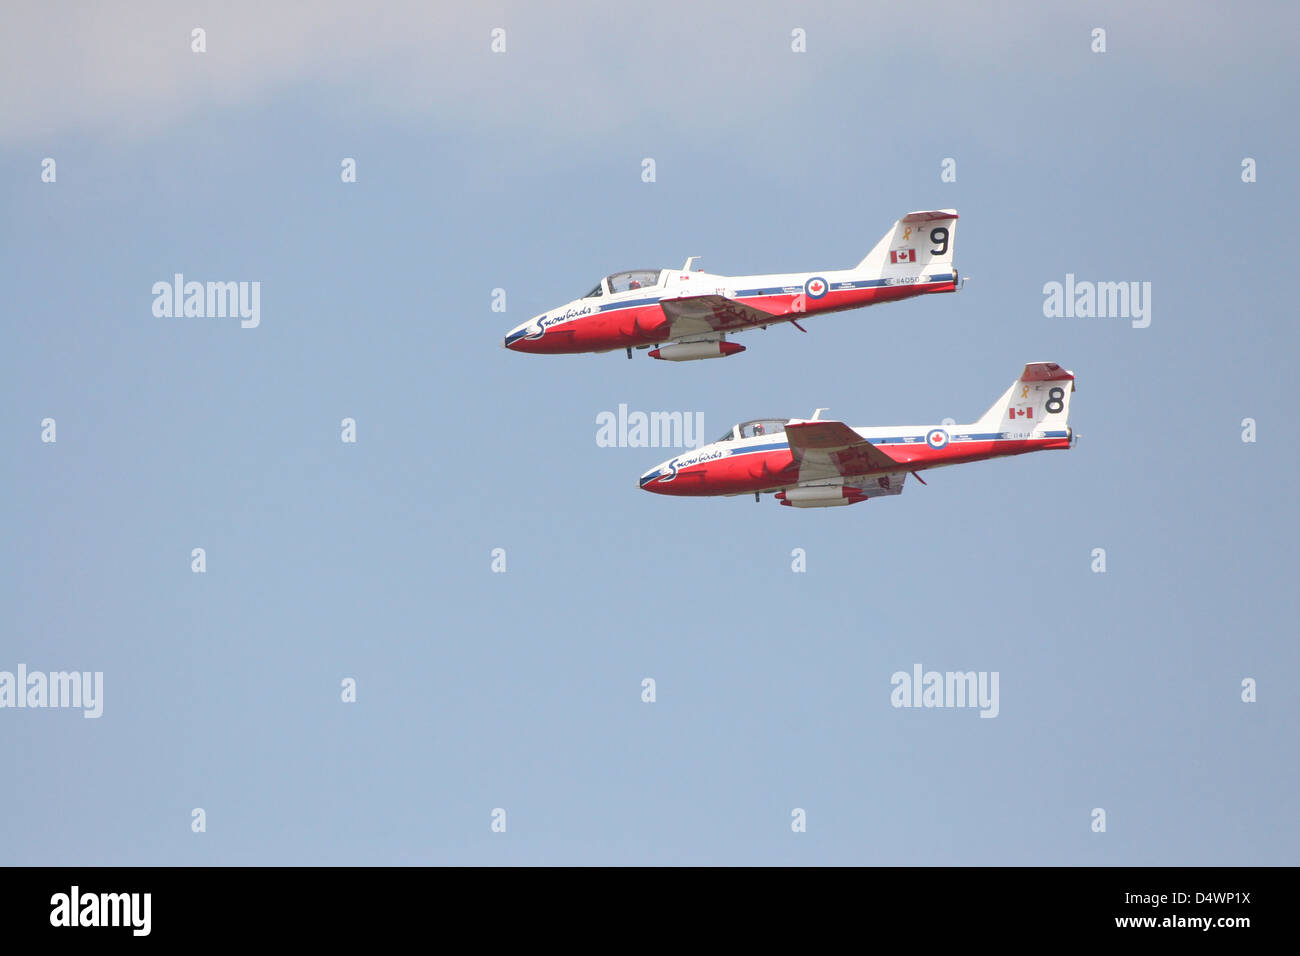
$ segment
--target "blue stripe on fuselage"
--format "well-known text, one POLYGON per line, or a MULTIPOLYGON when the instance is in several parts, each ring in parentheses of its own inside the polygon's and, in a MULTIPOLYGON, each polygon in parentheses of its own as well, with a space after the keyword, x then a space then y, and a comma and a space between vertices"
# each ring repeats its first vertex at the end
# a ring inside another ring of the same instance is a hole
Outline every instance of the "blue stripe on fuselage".
MULTIPOLYGON (((658 305, 663 301, 664 293, 650 297, 598 304, 593 314, 602 314, 607 312, 652 305, 658 305)), ((734 298, 740 298, 798 294, 802 293, 802 288, 797 286, 763 287, 737 291, 734 298)), ((881 278, 835 282, 831 285, 827 292, 850 291, 858 289, 890 286, 891 280, 881 278)), ((952 281, 951 273, 923 277, 916 283, 892 283, 901 286, 918 286, 952 281)), ((561 325, 581 320, 588 316, 577 316, 547 327, 546 331, 561 325)), ((524 335, 524 331, 507 337, 507 345, 524 335)), ((784 317, 774 315, 774 319, 784 317)), ((700 293, 704 295, 715 293, 700 293)))
MULTIPOLYGON (((948 443, 1005 440, 1032 440, 1068 437, 1068 430, 1046 432, 1040 435, 1027 437, 1019 433, 1004 432, 951 435, 948 443)), ((762 452, 774 451, 789 448, 788 440, 771 442, 735 450, 727 458, 762 452)), ((879 438, 866 440, 872 445, 895 444, 927 444, 925 434, 920 435, 879 438)), ((681 467, 692 467, 700 462, 681 467)), ((726 459, 711 459, 718 461, 726 459)))
MULTIPOLYGON (((997 432, 974 434, 955 434, 950 436, 949 442, 967 442, 1021 439, 1030 440, 1021 433, 997 432)), ((892 444, 926 444, 926 436, 929 432, 919 435, 863 439, 873 445, 892 444)), ((788 448, 788 440, 779 442, 768 443, 744 448, 733 452, 733 456, 788 448)), ((1033 438, 1063 438, 1068 436, 1068 432, 1064 430, 1046 432, 1033 438)))
MULTIPOLYGON (((848 291, 866 288, 884 287, 893 285, 904 286, 913 286, 953 281, 951 272, 929 276, 921 276, 918 282, 899 283, 886 278, 841 281, 829 284, 828 292, 848 291)), ((736 298, 791 294, 800 294, 803 290, 801 286, 785 286, 781 287, 762 287, 753 289, 739 290, 736 294, 736 298), (796 289, 794 293, 790 293, 789 289, 796 289)))
MULTIPOLYGON (((602 313, 607 311, 611 311, 648 305, 652 304, 657 305, 661 302, 662 296, 655 296, 653 297, 609 303, 598 306, 597 313, 602 313)), ((585 317, 579 316, 572 320, 573 321, 585 317)))

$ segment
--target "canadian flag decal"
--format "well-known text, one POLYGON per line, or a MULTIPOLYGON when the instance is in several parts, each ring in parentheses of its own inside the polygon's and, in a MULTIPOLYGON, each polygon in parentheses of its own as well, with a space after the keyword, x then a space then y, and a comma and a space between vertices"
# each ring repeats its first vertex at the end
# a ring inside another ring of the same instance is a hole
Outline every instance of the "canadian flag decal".
POLYGON ((1008 409, 1009 413, 1009 419, 1013 420, 1019 417, 1033 419, 1033 406, 1025 407, 1012 407, 1008 409))
POLYGON ((916 253, 915 249, 906 249, 902 250, 891 250, 891 264, 903 263, 916 261, 916 253))

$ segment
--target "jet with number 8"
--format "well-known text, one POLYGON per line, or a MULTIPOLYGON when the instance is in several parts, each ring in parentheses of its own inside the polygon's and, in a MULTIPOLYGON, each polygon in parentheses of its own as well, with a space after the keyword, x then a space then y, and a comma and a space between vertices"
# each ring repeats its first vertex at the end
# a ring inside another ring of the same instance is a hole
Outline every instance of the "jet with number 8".
POLYGON ((717 441, 670 459, 642 475, 638 485, 646 491, 669 496, 707 496, 773 493, 782 505, 803 508, 842 506, 900 492, 909 473, 921 481, 921 470, 1038 451, 1070 448, 1076 437, 1068 422, 1070 398, 1074 390, 1074 374, 1053 362, 1026 364, 1021 376, 980 419, 972 424, 867 428, 851 428, 843 422, 820 420, 820 408, 811 420, 785 419, 754 420, 736 425, 717 441))
POLYGON ((690 271, 696 257, 688 258, 681 270, 656 269, 619 272, 603 279, 586 295, 517 326, 505 336, 503 346, 514 351, 544 354, 605 352, 651 348, 650 357, 674 362, 726 357, 746 350, 726 336, 789 321, 803 332, 798 320, 813 314, 847 310, 929 294, 956 291, 961 283, 952 262, 957 212, 949 210, 911 212, 896 223, 857 266, 846 270, 730 277, 690 271))

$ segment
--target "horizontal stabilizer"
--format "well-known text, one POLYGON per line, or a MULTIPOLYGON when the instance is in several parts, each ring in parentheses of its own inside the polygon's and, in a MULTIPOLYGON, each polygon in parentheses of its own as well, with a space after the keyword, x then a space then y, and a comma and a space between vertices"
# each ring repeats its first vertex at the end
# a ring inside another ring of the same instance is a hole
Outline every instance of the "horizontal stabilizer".
POLYGON ((1019 380, 1023 382, 1073 381, 1074 375, 1057 364, 1050 362, 1028 363, 1019 380))
POLYGON ((925 211, 912 212, 903 217, 900 222, 906 223, 936 221, 947 220, 955 220, 959 218, 956 210, 950 209, 945 210, 925 211))

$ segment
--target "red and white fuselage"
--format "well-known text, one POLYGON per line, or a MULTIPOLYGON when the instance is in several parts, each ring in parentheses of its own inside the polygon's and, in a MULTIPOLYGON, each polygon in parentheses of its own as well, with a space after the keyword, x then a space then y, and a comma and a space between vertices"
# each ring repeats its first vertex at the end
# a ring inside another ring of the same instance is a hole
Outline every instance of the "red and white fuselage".
POLYGON ((938 467, 1072 446, 1074 435, 1068 423, 1069 403, 1074 387, 1074 374, 1053 363, 1031 363, 991 409, 973 424, 853 428, 836 421, 767 419, 740 423, 719 441, 678 455, 645 473, 638 482, 642 489, 662 495, 701 496, 775 493, 782 504, 797 507, 841 506, 901 492, 906 476, 938 467))
POLYGON ((521 324, 505 335, 504 346, 515 351, 545 354, 601 352, 657 346, 651 357, 675 361, 723 357, 743 351, 745 347, 725 341, 728 335, 821 313, 842 311, 929 294, 955 291, 960 283, 952 258, 957 213, 952 209, 911 213, 899 220, 862 261, 853 269, 730 277, 690 270, 693 258, 680 270, 654 269, 616 273, 601 280, 587 295, 521 324))

